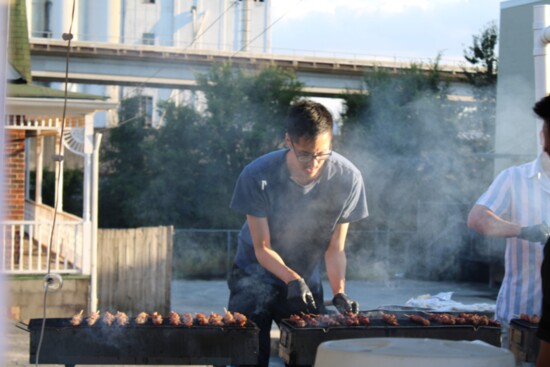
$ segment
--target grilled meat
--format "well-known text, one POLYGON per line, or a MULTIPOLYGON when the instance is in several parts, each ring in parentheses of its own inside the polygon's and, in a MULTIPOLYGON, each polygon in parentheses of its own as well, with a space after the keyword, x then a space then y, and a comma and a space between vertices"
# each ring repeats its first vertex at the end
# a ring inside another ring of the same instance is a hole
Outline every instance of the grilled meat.
POLYGON ((82 310, 77 314, 76 314, 72 317, 70 322, 72 326, 78 326, 81 324, 82 320, 83 310, 82 310))
POLYGON ((100 316, 100 311, 95 311, 97 312, 93 312, 88 316, 87 320, 87 324, 90 326, 92 326, 96 323, 100 316))
POLYGON ((138 314, 134 321, 135 321, 135 323, 140 325, 144 324, 148 321, 149 317, 149 316, 146 312, 142 312, 138 314))

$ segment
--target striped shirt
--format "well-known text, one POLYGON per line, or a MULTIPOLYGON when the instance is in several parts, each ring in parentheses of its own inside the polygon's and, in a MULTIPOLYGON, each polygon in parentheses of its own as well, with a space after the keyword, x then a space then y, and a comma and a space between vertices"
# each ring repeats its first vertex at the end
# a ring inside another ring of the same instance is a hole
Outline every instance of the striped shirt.
MULTIPOLYGON (((500 173, 487 190, 475 203, 487 207, 500 217, 521 226, 527 226, 539 224, 543 222, 550 223, 550 178, 542 171, 541 154, 534 161, 522 165, 509 168, 500 173)), ((514 237, 506 238, 505 265, 505 273, 497 299, 496 308, 496 318, 506 322, 522 313, 540 315, 542 298, 540 270, 543 257, 543 243, 533 243, 514 237)))

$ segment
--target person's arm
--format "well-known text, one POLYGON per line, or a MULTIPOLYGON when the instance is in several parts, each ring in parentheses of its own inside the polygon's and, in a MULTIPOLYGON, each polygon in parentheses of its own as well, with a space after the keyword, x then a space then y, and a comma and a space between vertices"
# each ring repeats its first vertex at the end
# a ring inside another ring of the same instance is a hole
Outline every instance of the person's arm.
POLYGON ((543 340, 540 340, 540 345, 539 352, 536 365, 538 367, 543 367, 550 366, 550 343, 543 340))
POLYGON ((268 223, 267 218, 256 217, 251 215, 247 215, 247 219, 253 243, 255 254, 260 265, 287 284, 291 281, 302 278, 300 275, 286 265, 278 253, 271 248, 269 224, 268 223))
POLYGON ((485 206, 476 204, 471 210, 468 216, 467 225, 470 228, 485 236, 506 237, 515 237, 519 235, 521 230, 521 226, 510 222, 503 219, 494 213, 492 210, 485 206))
POLYGON ((335 294, 341 293, 345 293, 345 278, 347 261, 345 251, 345 242, 349 226, 349 223, 343 223, 341 224, 337 224, 330 241, 329 245, 325 254, 325 259, 326 269, 329 281, 334 296, 335 294))
POLYGON ((342 223, 337 225, 332 235, 329 245, 325 254, 325 261, 327 273, 334 297, 331 301, 340 313, 346 315, 350 313, 357 314, 359 310, 359 304, 345 294, 345 282, 347 261, 345 251, 345 244, 349 223, 342 223))

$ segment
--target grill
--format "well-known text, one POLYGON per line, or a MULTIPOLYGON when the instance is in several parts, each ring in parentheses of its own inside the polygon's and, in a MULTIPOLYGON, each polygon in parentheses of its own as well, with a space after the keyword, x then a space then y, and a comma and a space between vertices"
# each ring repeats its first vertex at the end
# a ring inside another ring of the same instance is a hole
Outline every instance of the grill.
POLYGON ((538 328, 538 324, 534 324, 522 319, 512 319, 510 322, 509 346, 515 357, 516 363, 525 362, 536 362, 538 354, 540 342, 536 335, 538 328))
MULTIPOLYGON (((501 332, 500 327, 489 326, 455 325, 442 325, 432 321, 430 326, 422 326, 410 321, 406 315, 416 314, 425 317, 426 315, 419 312, 386 311, 397 316, 400 326, 390 326, 381 319, 381 311, 363 311, 371 320, 370 326, 354 326, 310 327, 300 328, 295 326, 288 320, 282 320, 280 327, 279 355, 287 364, 298 365, 314 365, 317 348, 322 342, 331 340, 380 337, 430 338, 450 340, 481 340, 489 344, 500 347, 500 340, 501 332)), ((459 313, 450 313, 454 315, 459 313)))
MULTIPOLYGON (((249 320, 245 326, 196 326, 188 327, 171 325, 166 319, 162 325, 156 326, 150 323, 142 325, 136 324, 132 319, 127 326, 109 326, 98 324, 91 326, 84 324, 71 327, 69 318, 51 318, 46 319, 43 339, 38 364, 63 364, 70 367, 79 364, 128 364, 145 365, 150 364, 163 365, 208 364, 215 365, 238 364, 257 364, 259 348, 258 340, 259 328, 249 320)), ((30 363, 35 363, 43 319, 31 319, 28 326, 30 334, 30 363)))

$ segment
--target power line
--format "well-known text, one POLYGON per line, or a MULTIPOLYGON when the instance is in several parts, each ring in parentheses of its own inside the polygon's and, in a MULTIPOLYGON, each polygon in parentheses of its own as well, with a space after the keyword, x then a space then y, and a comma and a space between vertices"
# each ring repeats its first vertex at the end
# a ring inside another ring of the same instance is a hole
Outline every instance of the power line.
MULTIPOLYGON (((208 27, 198 34, 195 37, 183 50, 184 52, 188 49, 201 37, 217 23, 218 23, 221 18, 233 7, 237 4, 237 0, 231 2, 231 4, 218 16, 208 27)), ((140 87, 134 87, 134 92, 138 88, 144 88, 146 82, 151 79, 164 69, 164 67, 160 67, 155 73, 150 76, 144 81, 140 87)), ((143 114, 139 114, 118 123, 118 127, 132 121, 143 116, 143 114)), ((182 92, 179 90, 172 95, 165 101, 169 101, 178 96, 182 92)), ((121 98, 129 98, 129 96, 127 95, 121 98)))
POLYGON ((299 4, 304 0, 299 0, 297 3, 293 4, 278 18, 268 26, 259 34, 251 40, 241 47, 241 49, 235 52, 231 57, 233 57, 245 49, 253 42, 264 34, 287 15, 299 4))
MULTIPOLYGON (((213 22, 205 29, 194 37, 194 39, 185 47, 184 47, 182 51, 186 51, 187 50, 201 37, 217 23, 218 23, 221 18, 233 7, 236 5, 237 1, 236 0, 231 2, 231 3, 213 22)), ((164 69, 164 65, 163 67, 158 68, 158 70, 146 79, 145 80, 140 87, 134 87, 134 89, 141 88, 143 88, 146 82, 153 78, 154 76, 158 75, 158 73, 164 69)))
MULTIPOLYGON (((58 165, 58 170, 55 184, 57 194, 55 200, 51 232, 47 252, 47 273, 45 278, 43 304, 43 316, 39 340, 37 347, 36 358, 36 366, 38 365, 39 361, 40 352, 43 340, 46 318, 46 309, 48 290, 55 280, 52 276, 51 272, 51 254, 57 216, 60 197, 63 189, 60 187, 62 171, 61 163, 63 159, 62 151, 63 149, 63 142, 68 96, 68 79, 70 59, 70 51, 71 41, 73 38, 72 30, 75 12, 75 0, 73 0, 72 6, 71 19, 68 33, 64 33, 62 37, 64 41, 68 41, 65 64, 65 74, 64 97, 63 110, 62 114, 58 153, 54 157, 58 165)), ((63 282, 60 278, 58 282, 63 282)))
MULTIPOLYGON (((255 37, 244 45, 230 57, 234 57, 235 56, 249 46, 250 44, 263 35, 276 24, 280 21, 286 16, 299 4, 304 0, 300 0, 295 4, 290 7, 278 18, 274 21, 269 24, 266 28, 255 37)), ((209 29, 232 7, 238 2, 234 1, 231 6, 226 9, 223 14, 218 17, 215 22, 214 22, 203 32, 199 35, 201 36, 209 29)), ((181 91, 182 90, 178 90, 170 96, 166 101, 170 101, 174 98, 180 95, 181 91)), ((118 126, 134 120, 141 116, 139 115, 126 120, 119 122, 118 126)), ((149 80, 160 72, 161 68, 154 74, 145 81, 149 80)), ((191 46, 194 42, 193 40, 184 50, 191 46)), ((199 39, 199 36, 195 37, 199 39)))

